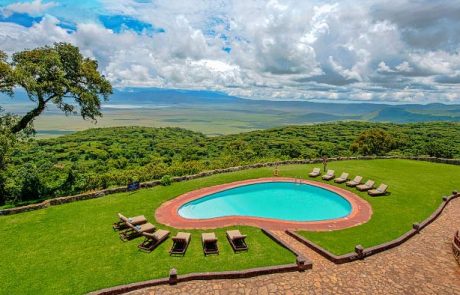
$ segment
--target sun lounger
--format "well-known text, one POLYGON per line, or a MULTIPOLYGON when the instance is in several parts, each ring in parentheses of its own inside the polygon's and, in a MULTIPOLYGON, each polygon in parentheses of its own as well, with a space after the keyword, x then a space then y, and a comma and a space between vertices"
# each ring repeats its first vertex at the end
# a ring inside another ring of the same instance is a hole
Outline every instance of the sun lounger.
POLYGON ((310 177, 316 177, 320 175, 320 170, 321 172, 320 168, 314 168, 309 174, 310 177))
POLYGON ((361 184, 362 178, 361 176, 356 176, 353 180, 346 182, 346 185, 350 187, 356 187, 356 186, 361 184))
POLYGON ((242 251, 247 251, 248 247, 245 241, 246 235, 242 235, 239 230, 231 230, 226 232, 227 238, 230 244, 235 252, 242 251))
POLYGON ((368 180, 365 184, 357 185, 356 188, 360 191, 365 191, 369 190, 373 188, 375 183, 373 180, 368 180))
POLYGON ((323 175, 322 179, 324 180, 328 180, 328 181, 334 178, 335 176, 335 171, 333 170, 328 170, 326 174, 324 175, 323 175))
POLYGON ((368 194, 372 196, 378 196, 385 195, 387 191, 388 186, 387 185, 382 183, 377 189, 372 189, 368 191, 368 194))
POLYGON ((170 255, 185 255, 185 253, 187 249, 191 239, 191 234, 189 233, 182 232, 178 232, 175 237, 172 238, 173 242, 173 245, 170 251, 170 255))
POLYGON ((150 223, 146 223, 139 225, 132 225, 128 222, 128 228, 125 230, 120 232, 120 239, 124 241, 132 240, 133 239, 139 237, 144 233, 151 233, 155 231, 155 227, 154 225, 150 223))
POLYGON ((347 181, 349 176, 349 173, 344 173, 346 172, 342 173, 340 177, 334 179, 334 182, 337 183, 343 183, 347 181))
POLYGON ((116 230, 120 230, 128 228, 128 226, 127 224, 129 223, 133 225, 139 225, 143 224, 147 222, 147 220, 144 215, 137 216, 133 217, 130 218, 126 217, 120 213, 118 213, 119 221, 113 224, 113 229, 116 230))
POLYGON ((138 247, 140 250, 150 252, 152 251, 159 245, 169 237, 170 231, 160 229, 152 233, 145 232, 141 234, 146 238, 144 240, 138 247))
POLYGON ((219 254, 219 252, 217 243, 217 239, 214 233, 202 233, 202 243, 203 249, 205 256, 211 254, 219 254))

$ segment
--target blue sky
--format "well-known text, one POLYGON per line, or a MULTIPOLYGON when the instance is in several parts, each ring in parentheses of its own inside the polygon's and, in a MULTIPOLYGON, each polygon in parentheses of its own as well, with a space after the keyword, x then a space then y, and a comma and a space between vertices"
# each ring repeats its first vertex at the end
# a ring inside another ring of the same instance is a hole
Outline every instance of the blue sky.
POLYGON ((116 87, 148 87, 218 91, 237 96, 258 99, 285 99, 345 101, 367 101, 401 103, 422 103, 433 102, 460 103, 460 2, 435 0, 366 1, 350 0, 338 1, 248 0, 196 0, 184 1, 162 0, 119 0, 115 1, 29 0, 25 1, 2 0, 0 6, 0 49, 9 53, 61 41, 70 42, 80 47, 84 55, 98 59, 100 68, 116 87))

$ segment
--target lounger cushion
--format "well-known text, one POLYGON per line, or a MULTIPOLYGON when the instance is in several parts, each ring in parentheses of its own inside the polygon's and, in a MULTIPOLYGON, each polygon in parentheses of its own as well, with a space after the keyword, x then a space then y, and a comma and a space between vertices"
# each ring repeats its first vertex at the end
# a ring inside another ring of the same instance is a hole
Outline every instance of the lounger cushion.
POLYGON ((146 224, 139 225, 135 227, 137 231, 142 232, 151 232, 155 230, 155 226, 153 224, 149 223, 144 223, 146 224))
POLYGON ((137 216, 130 218, 129 217, 129 222, 133 224, 137 224, 146 223, 147 221, 147 220, 144 215, 140 215, 142 216, 137 216))
POLYGON ((175 237, 171 238, 175 241, 183 241, 188 242, 190 240, 191 234, 189 233, 182 232, 178 232, 175 237))
POLYGON ((214 233, 202 233, 202 241, 205 242, 216 242, 217 240, 217 239, 214 233))
POLYGON ((154 240, 160 240, 166 236, 170 235, 169 234, 169 231, 160 229, 155 232, 151 233, 152 232, 146 232, 142 233, 143 236, 154 240))
POLYGON ((241 239, 246 238, 246 235, 241 234, 239 230, 230 230, 226 232, 228 233, 227 234, 229 238, 233 240, 237 239, 241 239))

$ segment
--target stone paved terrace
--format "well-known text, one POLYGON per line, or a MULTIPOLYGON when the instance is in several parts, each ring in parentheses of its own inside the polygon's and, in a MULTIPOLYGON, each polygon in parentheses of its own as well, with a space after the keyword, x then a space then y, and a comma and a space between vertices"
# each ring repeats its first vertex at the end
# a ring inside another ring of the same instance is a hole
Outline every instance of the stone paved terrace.
POLYGON ((379 254, 369 257, 364 260, 340 265, 335 265, 281 232, 277 232, 277 235, 301 251, 313 261, 313 269, 302 273, 292 273, 268 275, 248 279, 205 281, 195 281, 184 283, 174 286, 159 286, 136 291, 129 294, 134 295, 173 294, 460 294, 460 267, 456 262, 452 254, 451 243, 453 235, 456 229, 460 228, 460 197, 450 202, 441 216, 419 234, 401 246, 379 254))

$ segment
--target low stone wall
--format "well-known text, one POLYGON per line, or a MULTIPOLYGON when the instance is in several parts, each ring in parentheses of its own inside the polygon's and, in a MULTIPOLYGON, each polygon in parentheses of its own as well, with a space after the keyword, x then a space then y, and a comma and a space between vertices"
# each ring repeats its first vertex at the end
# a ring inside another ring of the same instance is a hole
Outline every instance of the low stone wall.
MULTIPOLYGON (((0 215, 7 215, 16 214, 45 208, 52 206, 83 200, 98 198, 106 195, 129 191, 125 185, 124 187, 119 187, 84 193, 72 196, 54 198, 35 204, 19 207, 1 210, 0 211, 0 215)), ((322 163, 322 159, 289 160, 275 162, 259 163, 249 165, 239 166, 202 172, 197 174, 185 176, 173 177, 171 182, 180 182, 218 174, 240 171, 249 169, 297 164, 305 164, 322 163)), ((405 159, 423 161, 456 165, 460 165, 460 159, 446 159, 430 157, 407 157, 385 156, 360 156, 358 157, 346 157, 328 158, 328 161, 359 160, 388 159, 405 159)), ((144 182, 140 184, 140 188, 150 188, 161 184, 160 180, 153 180, 155 181, 144 182)))
MULTIPOLYGON (((350 262, 370 256, 390 249, 399 246, 420 232, 424 228, 437 219, 450 201, 460 196, 460 193, 454 191, 450 197, 443 197, 443 200, 441 204, 433 214, 422 222, 413 224, 413 228, 398 238, 389 242, 368 248, 364 248, 360 245, 356 245, 355 252, 353 252, 338 256, 333 254, 302 236, 292 231, 286 231, 286 233, 300 242, 331 261, 337 264, 341 264, 350 262)), ((459 254, 460 252, 460 243, 459 245, 459 254)))
POLYGON ((309 260, 303 257, 295 250, 279 239, 270 231, 262 229, 263 232, 278 244, 286 248, 296 256, 296 262, 291 264, 256 268, 237 271, 209 272, 201 273, 194 273, 183 275, 179 275, 176 269, 170 269, 169 277, 113 287, 89 293, 95 295, 109 295, 122 294, 136 290, 161 285, 174 285, 179 283, 197 280, 237 279, 277 273, 304 271, 312 268, 312 262, 309 260))

